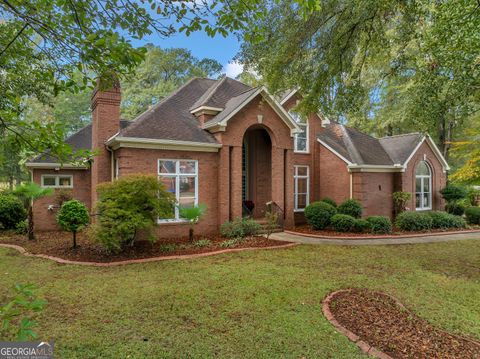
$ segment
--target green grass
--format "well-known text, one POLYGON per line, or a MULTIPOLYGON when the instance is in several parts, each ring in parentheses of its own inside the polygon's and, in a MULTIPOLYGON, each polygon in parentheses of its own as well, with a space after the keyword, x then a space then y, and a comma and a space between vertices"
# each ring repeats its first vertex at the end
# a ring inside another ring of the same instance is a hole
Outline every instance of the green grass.
POLYGON ((480 240, 436 244, 368 247, 301 246, 290 249, 234 253, 193 260, 170 261, 108 268, 95 268, 56 264, 47 260, 25 257, 12 250, 0 249, 0 299, 4 296, 15 283, 35 283, 49 303, 38 319, 41 325, 36 329, 42 340, 55 339, 57 357, 66 358, 212 358, 364 358, 356 346, 334 330, 321 314, 321 301, 328 292, 341 288, 364 287, 386 292, 396 296, 409 308, 439 327, 452 332, 480 339, 480 240))

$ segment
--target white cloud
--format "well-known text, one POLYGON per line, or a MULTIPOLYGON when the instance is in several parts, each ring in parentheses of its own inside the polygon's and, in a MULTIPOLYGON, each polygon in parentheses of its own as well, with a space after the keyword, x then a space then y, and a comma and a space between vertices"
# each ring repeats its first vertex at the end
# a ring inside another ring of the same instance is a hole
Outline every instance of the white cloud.
POLYGON ((224 71, 228 77, 232 78, 236 78, 239 74, 243 72, 243 69, 244 65, 238 62, 234 61, 235 62, 230 62, 224 67, 224 71))

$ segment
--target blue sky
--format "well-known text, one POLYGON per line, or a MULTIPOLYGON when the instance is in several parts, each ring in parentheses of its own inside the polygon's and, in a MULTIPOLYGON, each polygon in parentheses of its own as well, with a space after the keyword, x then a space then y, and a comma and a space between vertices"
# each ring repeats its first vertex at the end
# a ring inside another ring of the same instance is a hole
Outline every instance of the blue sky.
POLYGON ((178 48, 186 48, 190 50, 194 56, 201 59, 206 57, 215 59, 224 66, 224 72, 230 77, 236 77, 242 70, 242 66, 237 63, 233 63, 233 57, 239 52, 240 44, 238 40, 234 35, 230 35, 226 38, 220 35, 218 35, 213 38, 206 35, 203 31, 191 33, 189 37, 182 33, 177 33, 168 38, 161 38, 155 33, 143 39, 138 45, 144 45, 147 43, 152 43, 160 47, 165 48, 177 47, 178 48))

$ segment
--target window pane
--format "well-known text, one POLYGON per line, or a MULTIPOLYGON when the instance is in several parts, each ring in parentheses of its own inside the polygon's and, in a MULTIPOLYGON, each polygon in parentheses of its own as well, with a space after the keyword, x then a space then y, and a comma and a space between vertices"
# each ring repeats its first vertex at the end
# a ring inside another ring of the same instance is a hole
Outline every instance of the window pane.
POLYGON ((300 138, 298 135, 296 138, 296 150, 299 151, 306 151, 306 139, 304 138, 300 138))
POLYGON ((428 178, 424 178, 423 181, 423 191, 426 192, 430 192, 430 182, 428 178))
POLYGON ((180 206, 187 207, 193 207, 195 203, 195 199, 193 198, 180 198, 179 203, 180 206))
POLYGON ((421 191, 422 185, 421 186, 422 179, 420 178, 416 178, 416 192, 420 192, 421 191))
POLYGON ((419 163, 416 169, 416 175, 430 176, 430 171, 428 166, 425 161, 423 161, 419 163))
POLYGON ((56 184, 56 177, 54 176, 50 177, 43 177, 43 185, 46 186, 55 186, 56 184))
POLYGON ((159 173, 176 173, 176 161, 170 161, 160 160, 159 163, 159 173))
POLYGON ((307 179, 305 178, 301 178, 297 179, 297 193, 300 194, 306 194, 307 192, 307 179))
POLYGON ((195 197, 195 177, 180 177, 180 197, 195 197))
POLYGON ((71 185, 71 177, 69 176, 60 176, 59 179, 59 186, 70 187, 71 185))
POLYGON ((297 197, 297 209, 302 209, 306 207, 307 203, 307 195, 305 194, 299 194, 297 197))
POLYGON ((160 175, 160 180, 163 184, 165 186, 165 190, 175 195, 176 191, 175 182, 175 177, 161 176, 160 175))
POLYGON ((299 166, 300 167, 296 167, 297 171, 297 175, 300 176, 307 176, 307 167, 299 166))
POLYGON ((421 194, 420 193, 416 193, 415 199, 416 201, 416 208, 420 208, 421 206, 420 200, 421 196, 421 194))
POLYGON ((191 174, 197 173, 196 172, 196 161, 180 161, 180 173, 191 174))
POLYGON ((423 196, 423 207, 428 207, 426 208, 430 207, 429 198, 429 194, 427 193, 426 192, 423 196))

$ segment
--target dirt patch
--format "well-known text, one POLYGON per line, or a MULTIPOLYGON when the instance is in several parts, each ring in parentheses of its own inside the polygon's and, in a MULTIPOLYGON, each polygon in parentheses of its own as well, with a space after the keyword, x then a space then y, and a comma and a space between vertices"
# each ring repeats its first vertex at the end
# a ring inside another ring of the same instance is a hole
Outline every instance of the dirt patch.
POLYGON ((397 229, 393 229, 392 233, 386 235, 384 234, 363 233, 343 232, 339 232, 332 230, 327 229, 323 230, 314 230, 310 225, 304 224, 305 225, 296 226, 293 231, 305 234, 311 234, 319 236, 332 237, 346 237, 354 239, 356 236, 359 240, 366 237, 371 238, 379 237, 380 238, 389 237, 393 237, 397 236, 399 237, 412 235, 416 235, 438 233, 447 233, 452 232, 457 233, 463 231, 467 232, 473 229, 480 229, 480 227, 474 227, 462 230, 463 229, 452 229, 448 230, 434 229, 422 232, 420 231, 403 232, 397 229))
POLYGON ((445 332, 434 327, 409 311, 400 303, 388 295, 360 289, 353 290, 339 291, 330 298, 328 306, 333 318, 343 327, 360 338, 357 343, 365 342, 393 358, 480 358, 480 343, 445 332))
POLYGON ((290 243, 282 241, 277 241, 263 237, 251 237, 240 241, 233 247, 226 248, 220 245, 228 239, 218 236, 206 236, 196 237, 192 243, 186 238, 159 239, 154 243, 147 241, 135 241, 134 245, 117 254, 109 254, 99 245, 90 241, 86 234, 82 233, 77 234, 77 241, 78 247, 76 250, 72 249, 72 239, 70 233, 62 232, 48 232, 38 233, 35 241, 30 241, 24 236, 6 232, 0 232, 0 243, 13 244, 23 247, 28 252, 35 254, 44 254, 74 261, 97 262, 102 262, 106 263, 134 259, 140 259, 156 257, 186 255, 205 253, 232 248, 265 247, 285 245, 290 243), (199 240, 208 240, 209 244, 201 246, 199 240))

